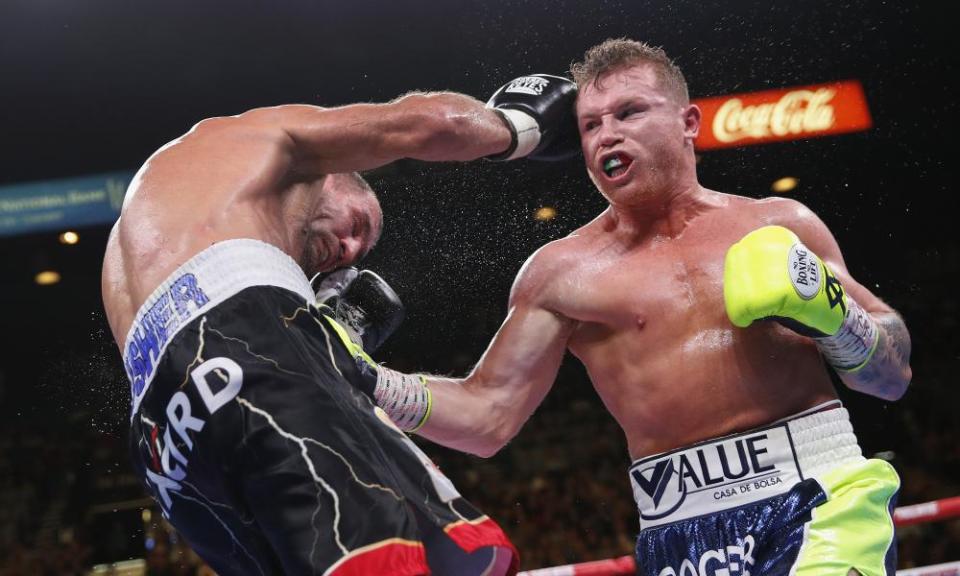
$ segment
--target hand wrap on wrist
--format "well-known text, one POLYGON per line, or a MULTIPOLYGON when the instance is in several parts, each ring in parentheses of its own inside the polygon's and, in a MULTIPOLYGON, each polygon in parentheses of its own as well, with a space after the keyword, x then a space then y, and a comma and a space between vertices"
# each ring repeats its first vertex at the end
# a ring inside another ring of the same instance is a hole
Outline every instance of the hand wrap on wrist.
POLYGON ((843 323, 840 328, 834 335, 825 337, 815 338, 818 347, 825 358, 834 368, 847 372, 854 372, 864 367, 872 356, 877 347, 879 339, 879 331, 875 323, 868 313, 859 306, 853 299, 848 297, 846 303, 847 308, 843 323))
POLYGON ((381 407, 399 428, 408 432, 414 432, 424 425, 430 414, 432 406, 432 395, 422 375, 402 373, 382 366, 377 366, 377 379, 374 391, 374 397, 377 405, 381 407))

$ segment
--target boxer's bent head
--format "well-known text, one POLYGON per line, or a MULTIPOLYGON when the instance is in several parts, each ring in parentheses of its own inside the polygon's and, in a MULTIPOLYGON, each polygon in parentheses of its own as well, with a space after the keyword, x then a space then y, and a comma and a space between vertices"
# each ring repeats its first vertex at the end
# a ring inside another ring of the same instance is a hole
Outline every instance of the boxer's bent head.
POLYGON ((654 47, 645 43, 624 38, 607 40, 587 50, 582 61, 571 64, 570 72, 579 89, 581 94, 591 85, 595 88, 601 88, 608 74, 635 66, 646 65, 652 68, 660 82, 661 88, 679 104, 684 106, 689 104, 689 94, 687 84, 681 71, 660 47, 654 47))
POLYGON ((373 247, 379 238, 383 224, 383 215, 376 195, 367 182, 358 173, 328 174, 324 179, 318 202, 304 229, 306 237, 300 263, 308 275, 348 266, 362 259, 373 247))

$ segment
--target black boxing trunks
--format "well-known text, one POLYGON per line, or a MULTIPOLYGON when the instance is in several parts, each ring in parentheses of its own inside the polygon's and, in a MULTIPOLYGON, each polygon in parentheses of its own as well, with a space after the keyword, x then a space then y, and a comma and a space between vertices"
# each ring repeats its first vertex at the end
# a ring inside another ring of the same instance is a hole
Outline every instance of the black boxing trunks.
POLYGON ((203 559, 221 575, 327 574, 336 575, 513 574, 517 567, 516 550, 497 524, 469 504, 435 465, 350 382, 359 376, 353 359, 314 306, 310 283, 296 263, 276 247, 254 240, 230 240, 213 245, 176 270, 143 304, 126 338, 123 357, 132 392, 130 448, 135 467, 166 516, 203 559))

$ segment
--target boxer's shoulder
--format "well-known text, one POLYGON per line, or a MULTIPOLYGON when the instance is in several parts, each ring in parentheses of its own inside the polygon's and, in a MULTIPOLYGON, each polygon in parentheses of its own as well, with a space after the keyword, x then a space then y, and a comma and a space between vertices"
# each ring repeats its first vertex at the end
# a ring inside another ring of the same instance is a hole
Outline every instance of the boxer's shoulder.
POLYGON ((777 197, 772 197, 754 201, 746 211, 747 218, 753 223, 750 230, 769 225, 782 226, 792 231, 811 249, 824 251, 831 254, 835 242, 829 229, 816 213, 800 201, 794 199, 777 197))
POLYGON ((747 199, 736 207, 744 212, 745 217, 763 220, 763 224, 767 224, 787 226, 792 223, 802 224, 816 218, 815 214, 803 203, 795 199, 780 197, 768 197, 759 199, 747 199))
POLYGON ((726 232, 715 236, 738 239, 752 230, 769 225, 783 226, 792 230, 803 238, 809 235, 816 235, 827 229, 813 211, 798 200, 781 197, 752 198, 727 194, 723 194, 724 202, 720 210, 714 211, 710 227, 726 232))
POLYGON ((576 234, 549 242, 534 252, 522 266, 514 282, 511 292, 511 302, 523 301, 558 311, 560 303, 576 297, 574 286, 569 280, 580 273, 589 256, 589 243, 576 234))

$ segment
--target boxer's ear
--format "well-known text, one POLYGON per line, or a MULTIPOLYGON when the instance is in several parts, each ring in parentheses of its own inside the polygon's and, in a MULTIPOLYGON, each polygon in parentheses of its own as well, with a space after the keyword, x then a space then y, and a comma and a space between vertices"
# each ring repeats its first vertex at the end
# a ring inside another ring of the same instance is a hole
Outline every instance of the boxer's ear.
POLYGON ((696 104, 691 104, 685 108, 682 114, 684 123, 684 136, 687 138, 694 139, 698 137, 702 114, 700 109, 696 104))

